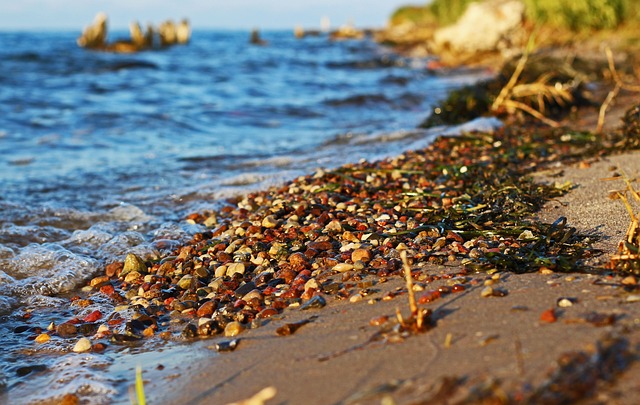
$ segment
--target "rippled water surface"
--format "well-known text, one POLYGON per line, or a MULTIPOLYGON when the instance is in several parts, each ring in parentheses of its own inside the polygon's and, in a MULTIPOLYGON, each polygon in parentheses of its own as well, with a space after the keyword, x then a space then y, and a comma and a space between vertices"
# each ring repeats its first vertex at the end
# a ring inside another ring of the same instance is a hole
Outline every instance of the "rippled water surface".
MULTIPOLYGON (((0 390, 23 386, 40 369, 23 369, 35 360, 25 355, 33 345, 29 340, 36 332, 17 328, 29 315, 33 326, 45 327, 43 320, 66 315, 58 308, 66 302, 59 297, 72 293, 89 278, 99 273, 107 262, 121 259, 130 251, 145 257, 174 247, 196 230, 184 221, 186 213, 213 208, 228 196, 296 177, 320 167, 329 167, 363 158, 374 159, 428 144, 437 131, 414 130, 435 102, 453 88, 487 75, 483 72, 460 72, 436 76, 425 69, 426 61, 399 57, 369 40, 333 42, 324 36, 296 40, 290 32, 263 32, 268 46, 250 46, 247 32, 195 31, 190 45, 132 55, 120 55, 86 51, 75 46, 76 33, 0 33, 0 253, 0 346, 15 348, 0 354, 0 390)), ((112 392, 117 384, 106 377, 92 381, 95 392, 112 392)), ((42 359, 43 367, 63 375, 65 356, 60 359, 42 359)))

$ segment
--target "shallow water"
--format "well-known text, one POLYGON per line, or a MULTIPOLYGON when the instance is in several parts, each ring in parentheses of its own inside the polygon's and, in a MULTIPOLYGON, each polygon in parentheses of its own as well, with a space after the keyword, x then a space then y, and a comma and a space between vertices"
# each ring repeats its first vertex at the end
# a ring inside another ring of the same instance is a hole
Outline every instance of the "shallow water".
POLYGON ((119 55, 86 51, 75 46, 75 32, 41 33, 0 33, 0 240, 0 346, 14 348, 0 353, 0 388, 27 387, 39 369, 23 369, 40 364, 53 373, 52 393, 88 390, 84 398, 99 404, 101 396, 117 393, 119 380, 101 372, 105 358, 95 361, 87 387, 74 388, 64 382, 84 374, 74 355, 49 356, 32 356, 34 330, 66 315, 60 307, 68 301, 58 298, 72 293, 103 269, 104 263, 120 260, 130 251, 146 258, 171 250, 198 229, 183 220, 188 213, 217 207, 227 197, 290 179, 320 167, 330 167, 362 159, 376 159, 427 145, 443 128, 428 131, 415 129, 435 103, 454 88, 487 76, 483 71, 460 71, 438 76, 425 70, 426 60, 399 57, 371 41, 330 42, 325 36, 296 40, 290 32, 267 32, 262 35, 270 44, 262 47, 248 45, 249 32, 195 31, 190 45, 132 55, 119 55), (32 329, 22 330, 26 313, 32 329))

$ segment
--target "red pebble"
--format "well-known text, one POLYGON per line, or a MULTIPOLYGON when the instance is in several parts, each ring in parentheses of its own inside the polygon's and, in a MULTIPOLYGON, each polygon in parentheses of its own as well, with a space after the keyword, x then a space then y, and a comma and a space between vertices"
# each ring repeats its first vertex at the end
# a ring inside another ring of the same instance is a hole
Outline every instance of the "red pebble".
POLYGON ((543 312, 540 317, 540 321, 542 322, 549 323, 553 323, 557 321, 557 317, 554 309, 552 308, 543 312))
POLYGON ((428 291, 427 291, 421 295, 418 302, 421 304, 429 303, 438 299, 441 297, 441 293, 438 291, 434 290, 430 290, 428 291))
POLYGON ((109 296, 115 292, 113 285, 109 284, 103 285, 105 286, 100 287, 100 292, 108 296, 109 296))
POLYGON ((461 292, 465 291, 465 289, 464 285, 460 284, 454 284, 452 287, 452 292, 456 293, 457 292, 461 292))
POLYGON ((102 313, 98 310, 95 310, 83 318, 83 321, 86 322, 92 323, 97 321, 98 320, 102 317, 102 313))
POLYGON ((278 310, 277 310, 273 308, 266 308, 257 314, 256 318, 270 318, 270 317, 275 315, 278 314, 278 310))
POLYGON ((268 296, 272 295, 275 291, 277 291, 275 287, 269 286, 267 286, 262 292, 263 296, 268 296))

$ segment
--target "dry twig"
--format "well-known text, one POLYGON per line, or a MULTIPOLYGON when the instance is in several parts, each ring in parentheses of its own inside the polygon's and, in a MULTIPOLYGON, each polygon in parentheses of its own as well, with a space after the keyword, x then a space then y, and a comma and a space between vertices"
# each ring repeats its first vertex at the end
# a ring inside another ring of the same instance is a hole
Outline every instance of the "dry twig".
POLYGON ((618 95, 620 90, 623 89, 635 92, 640 92, 640 85, 625 84, 616 69, 612 51, 608 46, 605 50, 607 56, 610 73, 615 83, 614 87, 608 94, 606 98, 600 107, 596 133, 602 133, 603 130, 606 113, 610 105, 618 95))

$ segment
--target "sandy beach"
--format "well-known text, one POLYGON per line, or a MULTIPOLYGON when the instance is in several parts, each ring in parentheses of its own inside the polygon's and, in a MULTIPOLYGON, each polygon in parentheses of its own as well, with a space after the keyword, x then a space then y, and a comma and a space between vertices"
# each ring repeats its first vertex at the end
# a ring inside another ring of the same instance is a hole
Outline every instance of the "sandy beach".
MULTIPOLYGON (((179 363, 158 357, 146 361, 144 375, 149 403, 237 403, 271 386, 276 396, 265 403, 282 404, 453 403, 504 402, 553 403, 574 402, 632 404, 640 398, 640 386, 634 377, 638 369, 636 348, 640 342, 640 297, 635 279, 599 270, 595 273, 560 273, 549 270, 529 274, 466 272, 457 263, 420 267, 421 273, 442 278, 429 282, 416 281, 416 296, 461 282, 465 291, 441 295, 440 299, 419 304, 433 311, 428 331, 416 334, 399 334, 393 331, 396 310, 409 316, 408 295, 402 276, 393 276, 383 283, 376 275, 363 276, 358 285, 371 286, 369 294, 357 299, 337 300, 328 295, 325 308, 302 310, 296 304, 262 322, 262 327, 241 333, 236 351, 216 353, 215 344, 230 338, 206 339, 189 344, 179 363), (288 337, 278 335, 278 327, 307 322, 288 337), (488 296, 482 291, 489 287, 500 293, 488 296)), ((637 152, 626 152, 565 164, 557 162, 533 175, 537 182, 571 182, 573 189, 566 195, 548 202, 536 216, 549 223, 566 216, 568 225, 600 237, 595 246, 602 254, 586 262, 595 267, 607 262, 625 233, 630 220, 621 202, 608 198, 610 191, 624 188, 623 181, 611 181, 612 173, 624 171, 629 178, 640 176, 640 160, 637 152)), ((624 98, 611 110, 607 127, 616 128, 630 98, 624 98)), ((593 118, 593 112, 585 112, 582 124, 593 118)))

